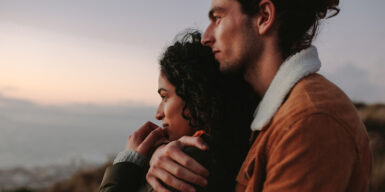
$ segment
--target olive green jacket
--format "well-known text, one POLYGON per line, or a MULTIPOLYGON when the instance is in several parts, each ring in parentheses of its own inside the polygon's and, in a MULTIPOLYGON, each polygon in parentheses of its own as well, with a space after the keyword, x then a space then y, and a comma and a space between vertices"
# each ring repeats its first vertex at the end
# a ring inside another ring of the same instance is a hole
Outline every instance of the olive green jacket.
MULTIPOLYGON (((100 188, 100 192, 136 192, 153 191, 151 187, 146 183, 145 178, 147 172, 147 168, 141 167, 133 163, 129 162, 121 162, 108 167, 105 172, 100 188)), ((209 169, 211 159, 209 151, 202 151, 194 147, 188 147, 184 149, 185 153, 192 157, 199 162, 199 163, 209 169)), ((198 191, 206 191, 208 190, 195 186, 198 191)))

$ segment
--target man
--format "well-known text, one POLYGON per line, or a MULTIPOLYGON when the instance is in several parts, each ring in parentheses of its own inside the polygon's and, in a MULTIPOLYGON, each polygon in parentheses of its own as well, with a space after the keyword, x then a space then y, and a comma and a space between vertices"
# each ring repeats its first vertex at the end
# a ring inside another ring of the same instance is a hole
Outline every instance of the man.
MULTIPOLYGON (((371 155, 367 133, 352 103, 340 89, 317 73, 320 67, 317 49, 311 45, 320 19, 326 18, 332 10, 337 15, 339 0, 293 0, 289 1, 279 0, 213 0, 209 14, 210 23, 203 36, 202 43, 211 47, 216 59, 220 64, 221 71, 225 73, 243 73, 245 79, 263 99, 256 110, 251 129, 254 134, 252 146, 239 172, 235 191, 367 191, 371 169, 371 155)), ((195 191, 191 184, 202 185, 206 184, 207 171, 193 159, 180 153, 182 148, 187 145, 204 149, 202 141, 185 139, 181 141, 176 141, 160 147, 155 152, 150 161, 150 168, 147 174, 147 182, 158 191, 168 191, 160 182, 182 191, 195 191)))

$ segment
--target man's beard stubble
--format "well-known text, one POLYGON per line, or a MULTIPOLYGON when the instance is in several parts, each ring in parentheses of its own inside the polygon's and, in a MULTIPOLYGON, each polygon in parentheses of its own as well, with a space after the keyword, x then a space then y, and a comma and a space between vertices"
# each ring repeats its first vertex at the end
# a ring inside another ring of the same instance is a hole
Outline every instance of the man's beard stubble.
POLYGON ((220 70, 223 74, 231 76, 236 76, 240 74, 243 74, 244 70, 244 64, 241 62, 236 61, 234 62, 224 62, 220 64, 220 70))
POLYGON ((220 65, 220 70, 223 74, 233 76, 245 75, 247 71, 257 67, 256 63, 260 57, 262 52, 263 46, 260 42, 255 39, 254 40, 249 42, 255 42, 246 44, 243 48, 243 54, 238 57, 240 58, 235 59, 232 61, 223 61, 220 65))
POLYGON ((245 75, 246 72, 252 68, 258 68, 256 64, 260 58, 264 48, 264 44, 260 41, 259 37, 255 35, 256 31, 253 29, 252 20, 248 19, 246 22, 244 34, 244 40, 242 49, 241 53, 238 58, 237 58, 232 61, 223 61, 220 65, 220 71, 227 75, 236 76, 241 75, 245 75))

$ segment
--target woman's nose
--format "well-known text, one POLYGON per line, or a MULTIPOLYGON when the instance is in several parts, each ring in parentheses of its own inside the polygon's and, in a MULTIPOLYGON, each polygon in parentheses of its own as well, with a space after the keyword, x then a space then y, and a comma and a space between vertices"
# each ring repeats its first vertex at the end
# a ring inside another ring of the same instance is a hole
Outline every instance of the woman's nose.
POLYGON ((155 118, 158 120, 162 120, 164 117, 163 109, 160 104, 155 115, 155 118))

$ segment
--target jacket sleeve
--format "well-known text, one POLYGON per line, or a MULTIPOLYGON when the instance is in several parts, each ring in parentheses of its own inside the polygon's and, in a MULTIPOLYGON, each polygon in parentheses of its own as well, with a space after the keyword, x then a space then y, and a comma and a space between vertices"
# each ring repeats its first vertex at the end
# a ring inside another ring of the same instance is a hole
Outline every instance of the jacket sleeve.
POLYGON ((143 184, 145 180, 145 172, 146 172, 145 168, 139 166, 133 163, 129 162, 121 162, 108 167, 105 172, 100 188, 100 192, 128 192, 137 191, 143 184))
MULTIPOLYGON (((145 182, 145 175, 147 172, 147 168, 143 168, 143 166, 139 166, 137 163, 131 162, 120 162, 115 160, 118 159, 122 159, 118 157, 114 160, 118 163, 108 167, 105 172, 100 188, 100 192, 126 192, 139 191, 145 182)), ((200 149, 193 147, 187 147, 183 149, 186 154, 190 156, 194 159, 199 163, 208 169, 210 162, 210 156, 208 151, 201 151, 200 149)), ((207 191, 202 188, 198 186, 194 186, 197 190, 197 192, 207 191)), ((166 186, 165 186, 172 191, 176 191, 171 188, 166 186)), ((126 157, 124 157, 124 161, 128 161, 126 157)))
POLYGON ((357 154, 352 136, 346 131, 346 127, 332 117, 325 114, 314 114, 294 122, 291 126, 286 128, 286 132, 272 141, 267 150, 266 179, 263 186, 263 192, 279 191, 283 192, 306 191, 328 191, 333 192, 342 191, 346 191, 350 176, 357 158, 357 154))

